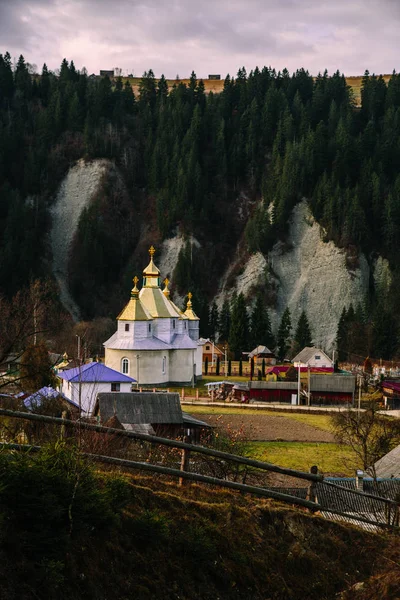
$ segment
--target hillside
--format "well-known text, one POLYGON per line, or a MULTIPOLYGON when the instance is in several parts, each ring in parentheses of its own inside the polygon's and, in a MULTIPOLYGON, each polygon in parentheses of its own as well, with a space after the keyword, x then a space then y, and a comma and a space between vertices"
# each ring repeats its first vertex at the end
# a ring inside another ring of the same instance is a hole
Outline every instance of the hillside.
POLYGON ((66 309, 79 319, 115 318, 125 301, 133 275, 141 273, 150 243, 158 248, 157 260, 173 283, 171 291, 180 303, 190 289, 194 296, 194 308, 201 320, 201 335, 228 341, 235 355, 265 340, 268 320, 275 334, 287 309, 291 315, 291 340, 303 313, 310 326, 312 340, 330 350, 337 342, 335 334, 341 319, 347 338, 340 341, 341 357, 368 355, 390 360, 399 354, 399 280, 400 180, 397 167, 400 159, 400 76, 394 73, 389 79, 366 74, 362 79, 361 107, 356 108, 345 77, 339 72, 312 77, 301 67, 293 75, 265 67, 248 73, 240 68, 235 78, 226 79, 222 93, 209 94, 196 76, 171 88, 165 79, 156 80, 151 70, 141 78, 139 94, 134 94, 129 80, 89 77, 64 58, 58 75, 43 67, 41 76, 32 80, 23 56, 14 69, 10 55, 0 56, 0 79, 5 82, 0 91, 0 291, 9 301, 35 279, 45 280, 55 270, 66 309), (240 329, 246 332, 235 345, 230 332, 230 318, 235 315, 235 289, 242 308, 240 329), (257 319, 252 315, 256 301, 262 304, 264 330, 257 331, 257 319), (113 165, 101 175, 101 163, 113 165))
MULTIPOLYGON (((346 84, 351 88, 355 102, 358 107, 361 106, 361 96, 362 76, 345 76, 346 84)), ((206 94, 213 93, 220 93, 223 91, 224 83, 224 76, 219 80, 203 79, 206 94)), ((132 88, 136 96, 139 96, 141 79, 140 77, 123 77, 123 82, 128 81, 132 88)), ((189 85, 191 79, 183 79, 166 79, 167 83, 170 90, 174 85, 176 86, 180 84, 189 85)), ((382 77, 386 84, 390 81, 391 75, 385 73, 382 77)), ((158 79, 155 80, 158 84, 158 79)))
POLYGON ((89 466, 83 467, 69 450, 59 445, 56 450, 47 449, 42 456, 0 455, 0 471, 3 484, 0 489, 0 514, 3 523, 0 544, 2 571, 0 594, 2 600, 107 600, 123 600, 127 598, 171 600, 264 600, 269 597, 278 600, 324 600, 378 597, 368 595, 367 590, 379 589, 382 600, 397 597, 399 589, 396 577, 399 567, 390 558, 396 550, 390 539, 349 526, 340 525, 272 502, 253 499, 244 495, 192 485, 179 488, 173 483, 156 478, 96 472, 89 466), (389 582, 385 564, 391 561, 389 582))

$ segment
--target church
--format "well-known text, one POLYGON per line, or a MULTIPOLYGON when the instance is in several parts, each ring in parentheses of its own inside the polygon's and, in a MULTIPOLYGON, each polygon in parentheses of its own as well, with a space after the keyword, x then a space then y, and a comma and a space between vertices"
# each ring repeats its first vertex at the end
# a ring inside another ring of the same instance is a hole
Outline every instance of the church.
POLYGON ((117 331, 104 343, 105 351, 105 365, 110 368, 135 379, 138 386, 147 385, 189 385, 202 375, 202 347, 198 344, 199 336, 199 320, 192 308, 191 296, 189 292, 186 311, 184 313, 171 301, 167 278, 164 282, 165 289, 161 289, 160 272, 153 260, 155 250, 152 246, 149 251, 150 262, 143 272, 143 285, 140 291, 137 287, 138 277, 133 278, 134 285, 129 301, 117 318, 117 331))

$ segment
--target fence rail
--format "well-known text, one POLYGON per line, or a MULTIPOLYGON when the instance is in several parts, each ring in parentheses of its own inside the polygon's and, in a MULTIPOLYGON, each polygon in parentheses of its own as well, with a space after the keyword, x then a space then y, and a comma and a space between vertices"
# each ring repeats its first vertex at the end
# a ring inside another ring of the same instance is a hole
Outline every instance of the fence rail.
MULTIPOLYGON (((276 500, 308 509, 314 513, 319 512, 330 518, 330 515, 335 515, 341 519, 351 523, 362 523, 377 528, 384 528, 399 532, 399 509, 396 501, 373 494, 347 488, 333 482, 325 480, 323 475, 315 472, 305 472, 285 468, 272 464, 189 443, 156 436, 111 428, 96 424, 5 409, 0 409, 0 416, 57 425, 63 428, 69 427, 94 431, 102 434, 128 438, 179 449, 186 453, 197 453, 266 471, 274 472, 305 480, 310 482, 306 498, 263 487, 245 484, 200 474, 183 469, 176 469, 160 465, 97 454, 81 452, 82 456, 94 461, 126 468, 158 473, 183 480, 196 481, 276 500), (318 485, 320 490, 326 488, 336 490, 338 498, 344 495, 349 510, 338 510, 335 498, 331 501, 318 501, 318 485), (357 498, 356 502, 350 501, 351 497, 357 498)), ((1 443, 0 448, 13 450, 38 452, 42 447, 24 444, 1 443)), ((188 465, 188 460, 181 460, 183 464, 188 465)))

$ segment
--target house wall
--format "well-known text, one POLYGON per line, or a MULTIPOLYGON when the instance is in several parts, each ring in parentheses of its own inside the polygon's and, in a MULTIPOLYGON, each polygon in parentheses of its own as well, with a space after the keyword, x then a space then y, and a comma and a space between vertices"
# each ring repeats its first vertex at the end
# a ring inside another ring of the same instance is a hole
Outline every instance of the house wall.
MULTIPOLYGON (((332 360, 327 357, 322 353, 316 352, 310 359, 307 363, 300 363, 300 367, 306 367, 311 366, 309 367, 326 368, 332 368, 333 364, 332 360)), ((295 362, 293 366, 297 367, 299 366, 299 362, 295 362)))
POLYGON ((353 400, 353 396, 351 393, 331 392, 319 392, 313 391, 311 394, 311 405, 341 405, 352 404, 353 400))
MULTIPOLYGON (((95 405, 97 394, 105 392, 111 392, 111 382, 81 382, 83 383, 75 382, 69 382, 62 379, 62 386, 61 390, 65 395, 65 396, 79 405, 80 404, 83 412, 91 414, 95 405), (79 390, 81 388, 81 397, 79 401, 79 390)), ((120 392, 131 392, 132 385, 130 382, 124 383, 120 382, 120 392)))

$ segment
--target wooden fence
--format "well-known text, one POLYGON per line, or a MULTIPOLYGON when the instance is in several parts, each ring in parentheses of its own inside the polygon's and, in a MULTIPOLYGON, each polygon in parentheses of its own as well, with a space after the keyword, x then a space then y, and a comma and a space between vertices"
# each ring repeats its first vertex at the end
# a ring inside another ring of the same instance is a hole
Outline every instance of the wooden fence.
MULTIPOLYGON (((83 456, 94 461, 126 468, 157 473, 176 478, 182 483, 186 480, 200 482, 272 499, 289 504, 309 509, 312 513, 321 512, 337 516, 349 522, 363 523, 375 527, 399 531, 399 510, 397 502, 374 494, 367 494, 357 490, 345 489, 346 493, 364 501, 369 500, 379 509, 374 511, 374 519, 368 518, 373 513, 367 513, 366 517, 354 511, 347 512, 319 503, 314 491, 317 484, 324 484, 343 492, 343 487, 331 481, 327 482, 322 474, 318 473, 314 466, 309 473, 281 467, 277 465, 232 454, 182 441, 106 427, 96 424, 5 409, 0 409, 0 416, 56 425, 61 427, 64 432, 69 428, 93 431, 103 434, 143 441, 182 450, 182 460, 180 470, 161 465, 129 460, 110 456, 82 452, 83 456), (310 482, 308 488, 307 499, 264 487, 250 485, 195 473, 188 471, 190 453, 196 453, 266 471, 278 473, 310 482), (381 515, 391 515, 389 520, 381 515)), ((21 451, 40 451, 40 446, 2 442, 0 448, 21 451)))

